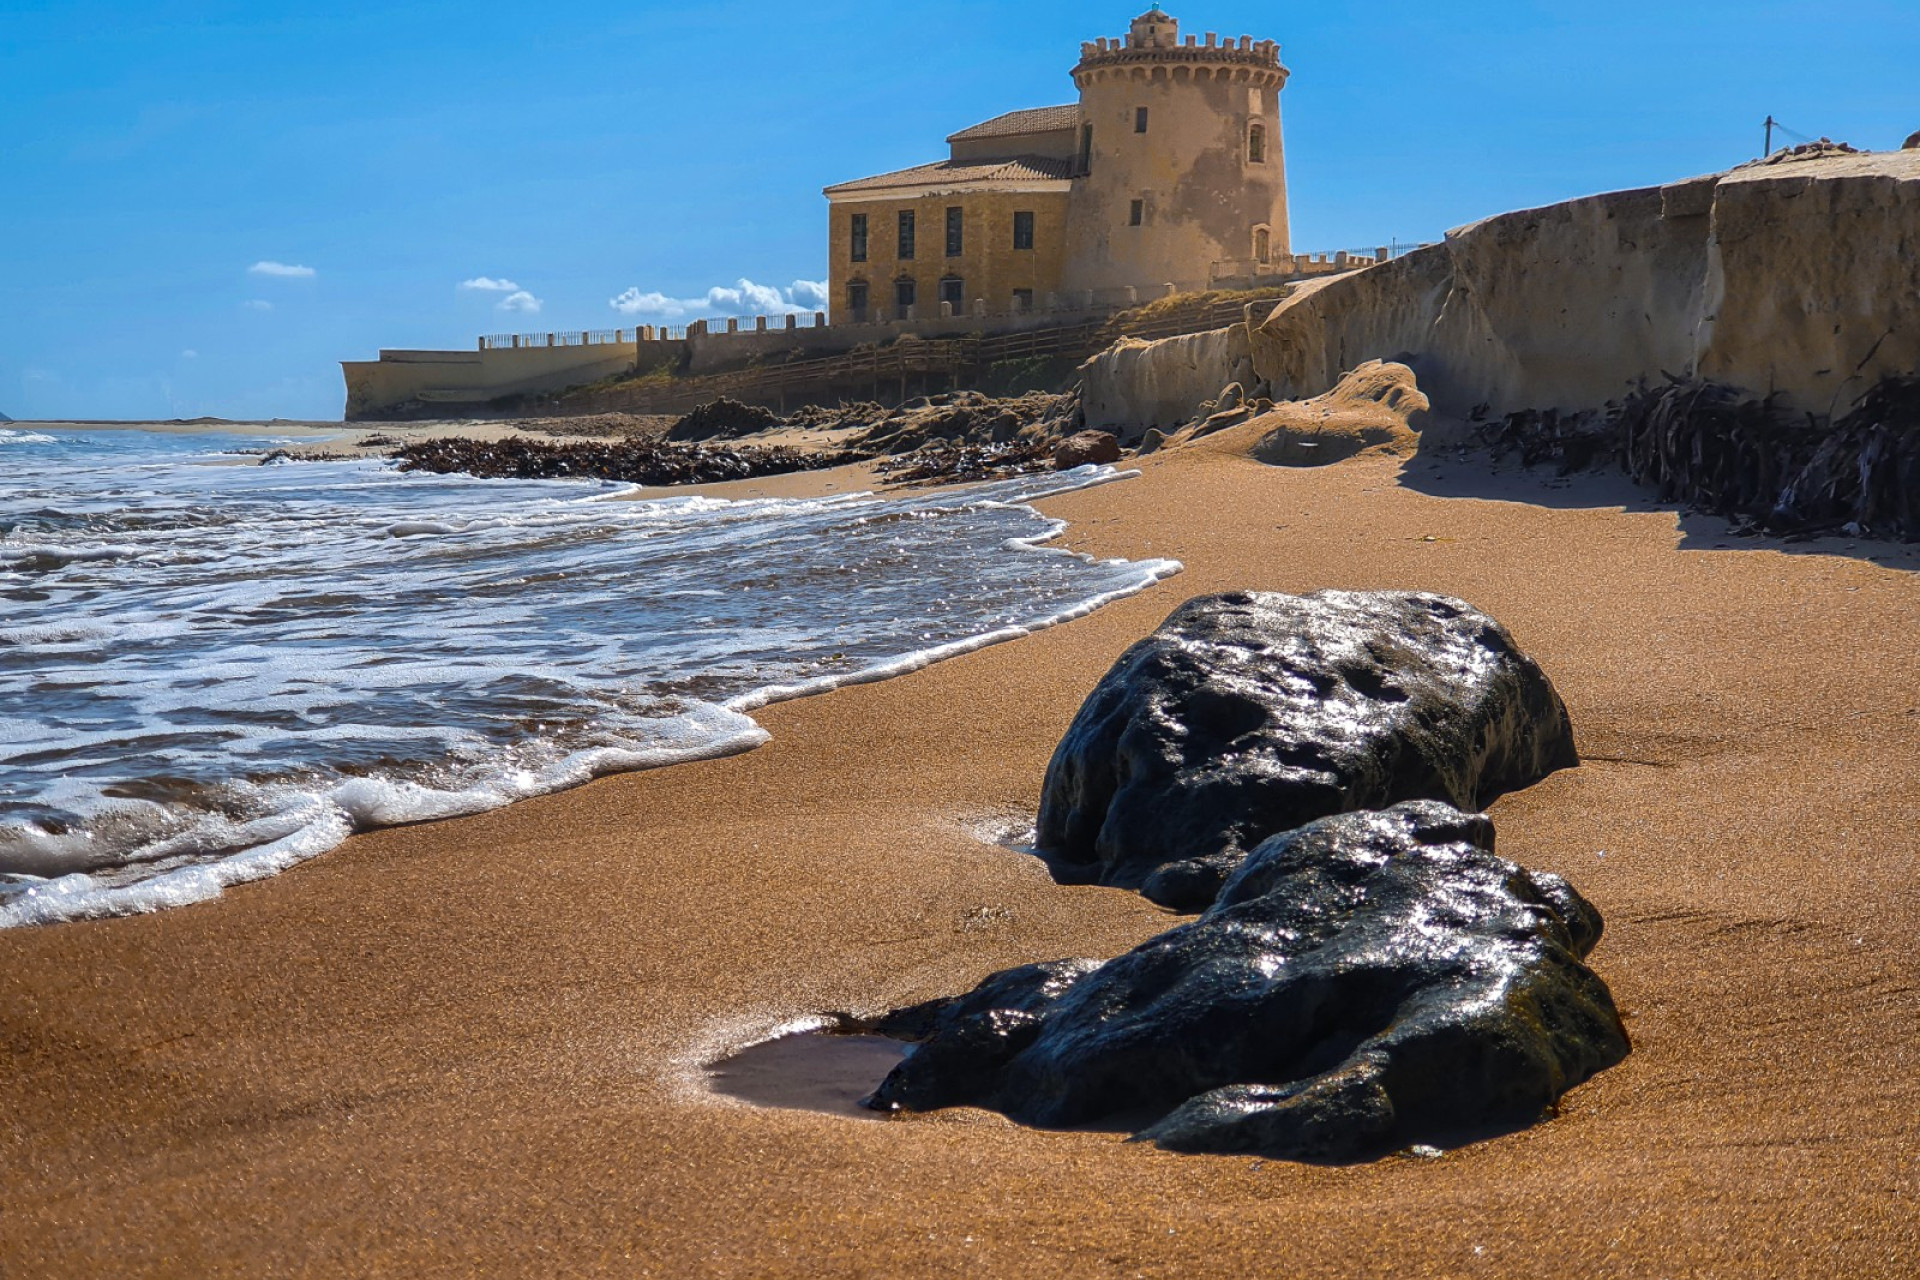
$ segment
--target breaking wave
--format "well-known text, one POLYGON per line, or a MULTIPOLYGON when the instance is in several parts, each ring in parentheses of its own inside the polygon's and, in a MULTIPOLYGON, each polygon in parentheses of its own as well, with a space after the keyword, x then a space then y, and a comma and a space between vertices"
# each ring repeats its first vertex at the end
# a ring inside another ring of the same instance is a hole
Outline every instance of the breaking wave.
POLYGON ((1078 616, 1178 571, 1172 561, 1098 561, 1043 545, 1063 527, 1026 505, 1036 498, 1122 477, 1108 467, 903 497, 857 494, 814 500, 627 499, 617 486, 586 482, 506 482, 401 474, 373 461, 242 467, 228 451, 272 441, 120 431, 23 441, 8 470, 31 478, 0 493, 0 928, 146 911, 199 902, 327 851, 358 830, 476 813, 603 775, 749 750, 768 737, 749 713, 772 701, 891 676, 1078 616))

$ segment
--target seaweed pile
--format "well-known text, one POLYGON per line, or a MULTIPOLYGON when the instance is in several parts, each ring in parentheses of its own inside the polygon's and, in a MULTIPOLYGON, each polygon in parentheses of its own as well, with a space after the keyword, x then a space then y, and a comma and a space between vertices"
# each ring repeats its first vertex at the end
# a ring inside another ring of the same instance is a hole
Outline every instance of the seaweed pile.
POLYGON ((1480 442, 1489 448, 1495 460, 1514 452, 1525 467, 1553 465, 1562 476, 1619 460, 1620 440, 1617 405, 1609 413, 1563 412, 1555 409, 1527 410, 1476 425, 1475 433, 1480 442))
POLYGON ((1054 468, 1053 445, 1043 440, 1018 440, 1005 443, 938 442, 907 454, 890 456, 876 465, 876 472, 891 482, 917 485, 966 483, 1005 478, 1054 468))
POLYGON ((1830 424, 1782 413, 1769 401, 1743 400, 1735 389, 1713 384, 1679 381, 1630 397, 1617 416, 1620 459, 1634 481, 1654 487, 1663 501, 1682 500, 1716 514, 1748 519, 1774 533, 1829 533, 1920 540, 1920 377, 1886 379, 1864 395, 1847 415, 1830 424))
POLYGON ((1886 378, 1862 396, 1845 416, 1832 421, 1787 412, 1770 399, 1757 399, 1729 385, 1677 378, 1635 393, 1602 414, 1530 410, 1480 425, 1476 434, 1497 456, 1513 452, 1525 466, 1554 465, 1561 475, 1601 465, 1620 465, 1635 482, 1653 488, 1661 501, 1685 503, 1769 533, 1809 535, 1832 533, 1920 541, 1920 377, 1886 378))
POLYGON ((938 445, 1005 446, 1024 440, 1042 439, 1051 441, 1073 433, 1080 426, 1078 395, 1037 393, 1002 399, 971 390, 915 400, 872 423, 856 442, 875 452, 898 454, 938 445))
POLYGON ((468 474, 485 479, 591 478, 650 485, 709 483, 828 468, 862 460, 865 455, 848 451, 805 451, 785 446, 761 447, 706 445, 637 437, 610 441, 549 442, 511 437, 495 440, 450 438, 413 442, 391 453, 403 471, 468 474))
POLYGON ((672 441, 701 441, 717 438, 732 439, 752 434, 780 425, 782 420, 775 413, 761 406, 745 404, 725 397, 698 406, 675 422, 665 435, 672 441))

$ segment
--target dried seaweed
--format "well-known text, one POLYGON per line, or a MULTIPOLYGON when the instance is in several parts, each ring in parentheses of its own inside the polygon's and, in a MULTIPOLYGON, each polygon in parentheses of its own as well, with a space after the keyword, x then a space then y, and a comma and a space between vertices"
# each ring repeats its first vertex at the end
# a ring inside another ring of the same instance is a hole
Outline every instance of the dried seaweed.
POLYGON ((735 447, 672 442, 647 438, 600 442, 550 442, 513 437, 487 441, 459 438, 428 440, 409 444, 390 454, 404 471, 459 472, 490 479, 594 478, 648 485, 709 483, 828 468, 862 460, 866 455, 845 451, 805 451, 788 447, 735 447))
POLYGON ((1733 386, 1671 377, 1663 386, 1642 389, 1603 413, 1563 414, 1553 410, 1520 412, 1480 426, 1476 434, 1497 456, 1515 452, 1526 466, 1553 464, 1562 475, 1600 465, 1620 465, 1635 482, 1652 488, 1662 501, 1683 503, 1772 533, 1804 535, 1829 533, 1920 540, 1920 377, 1891 377, 1877 384, 1837 421, 1788 412, 1772 399, 1755 399, 1733 386))

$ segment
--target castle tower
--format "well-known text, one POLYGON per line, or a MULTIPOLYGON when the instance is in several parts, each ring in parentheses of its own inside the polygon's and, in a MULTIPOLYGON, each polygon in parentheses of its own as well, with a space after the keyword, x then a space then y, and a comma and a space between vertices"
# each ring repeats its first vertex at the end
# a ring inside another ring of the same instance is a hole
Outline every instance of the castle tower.
POLYGON ((1073 75, 1081 94, 1079 171, 1068 206, 1068 255, 1061 285, 1071 296, 1089 291, 1108 302, 1129 285, 1140 287, 1142 299, 1167 282, 1183 290, 1207 288, 1213 279, 1288 261, 1290 249, 1279 96, 1289 76, 1275 42, 1180 35, 1178 20, 1156 7, 1133 21, 1128 36, 1085 43, 1073 75))

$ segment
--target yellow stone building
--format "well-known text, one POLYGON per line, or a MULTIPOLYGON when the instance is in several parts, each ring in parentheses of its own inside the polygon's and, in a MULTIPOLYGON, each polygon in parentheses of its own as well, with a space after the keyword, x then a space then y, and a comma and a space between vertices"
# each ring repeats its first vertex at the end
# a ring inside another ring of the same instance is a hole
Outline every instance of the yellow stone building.
POLYGON ((1134 20, 1127 37, 1086 42, 1072 74, 1080 96, 1075 104, 1012 112, 952 135, 943 161, 829 187, 831 305, 836 324, 1117 306, 1174 290, 1204 289, 1223 278, 1284 272, 1290 254, 1279 96, 1289 75, 1272 40, 1181 37, 1178 20, 1156 8, 1134 20))

